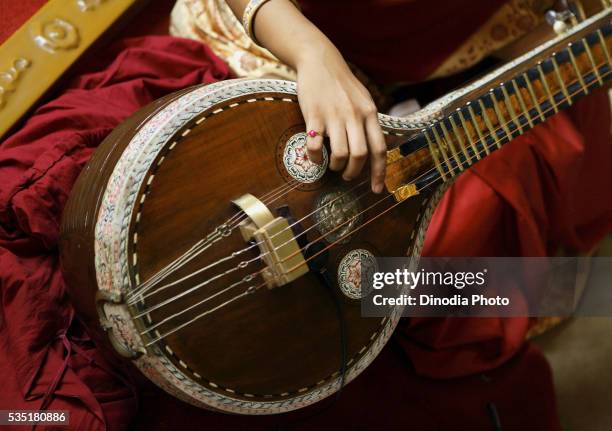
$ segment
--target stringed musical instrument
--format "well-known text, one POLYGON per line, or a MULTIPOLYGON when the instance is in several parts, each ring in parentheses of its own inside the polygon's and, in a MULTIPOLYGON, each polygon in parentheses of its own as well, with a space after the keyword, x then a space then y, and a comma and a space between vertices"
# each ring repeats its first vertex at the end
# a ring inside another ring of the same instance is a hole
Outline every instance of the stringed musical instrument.
POLYGON ((407 118, 378 115, 388 145, 386 191, 378 196, 371 192, 367 173, 349 183, 327 169, 327 156, 321 166, 307 159, 305 124, 299 109, 295 83, 276 80, 232 80, 187 89, 163 98, 137 112, 108 136, 83 170, 66 205, 61 232, 61 263, 73 304, 97 341, 108 342, 118 354, 133 362, 144 375, 174 396, 200 407, 241 414, 273 414, 298 409, 325 398, 356 377, 373 361, 393 332, 403 309, 398 307, 386 318, 362 318, 360 304, 362 294, 360 272, 378 256, 419 255, 430 218, 447 185, 465 169, 607 82, 612 74, 612 4, 606 1, 604 10, 572 26, 571 22, 555 25, 562 34, 466 87, 452 93, 407 118))

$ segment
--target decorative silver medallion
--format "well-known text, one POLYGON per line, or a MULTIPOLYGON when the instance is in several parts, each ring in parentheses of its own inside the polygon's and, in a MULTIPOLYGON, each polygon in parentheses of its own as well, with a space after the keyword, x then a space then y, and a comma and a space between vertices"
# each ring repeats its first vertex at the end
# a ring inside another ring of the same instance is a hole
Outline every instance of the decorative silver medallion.
POLYGON ((355 249, 346 254, 341 261, 338 270, 338 284, 342 292, 348 297, 352 299, 360 299, 368 295, 372 289, 372 281, 374 273, 378 268, 376 258, 372 253, 365 249, 355 249), (364 278, 369 281, 366 290, 362 292, 362 279, 364 278))
POLYGON ((283 163, 288 173, 295 179, 303 183, 312 183, 320 179, 324 175, 328 165, 328 157, 327 150, 324 146, 322 150, 323 156, 323 160, 322 164, 316 164, 310 161, 308 157, 306 145, 307 141, 307 134, 303 132, 294 135, 287 141, 283 155, 283 163))
POLYGON ((317 199, 315 203, 315 211, 314 216, 318 230, 328 243, 347 243, 350 239, 350 234, 361 221, 361 207, 358 200, 354 194, 344 189, 337 189, 322 193, 317 199))

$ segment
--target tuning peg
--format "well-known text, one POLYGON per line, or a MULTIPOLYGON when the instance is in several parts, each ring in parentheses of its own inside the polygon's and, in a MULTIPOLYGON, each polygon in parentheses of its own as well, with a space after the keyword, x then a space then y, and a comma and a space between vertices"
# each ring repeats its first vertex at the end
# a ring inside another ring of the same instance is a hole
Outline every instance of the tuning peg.
POLYGON ((563 34, 568 30, 575 24, 576 20, 575 15, 569 10, 558 11, 552 10, 548 10, 545 15, 546 21, 552 26, 554 31, 559 35, 563 34))

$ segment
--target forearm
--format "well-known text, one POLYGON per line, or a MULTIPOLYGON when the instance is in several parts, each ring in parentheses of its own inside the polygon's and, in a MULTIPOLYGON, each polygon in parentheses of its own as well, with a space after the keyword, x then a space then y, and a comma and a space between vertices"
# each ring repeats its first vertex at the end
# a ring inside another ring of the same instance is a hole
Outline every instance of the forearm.
MULTIPOLYGON (((261 6, 256 15, 253 30, 256 38, 259 43, 270 51, 283 62, 297 70, 302 62, 311 60, 313 52, 325 56, 326 52, 333 52, 334 55, 338 54, 337 50, 328 38, 314 25, 288 0, 271 0, 261 6)), ((230 7, 238 19, 242 20, 244 9, 250 0, 226 0, 230 7)))

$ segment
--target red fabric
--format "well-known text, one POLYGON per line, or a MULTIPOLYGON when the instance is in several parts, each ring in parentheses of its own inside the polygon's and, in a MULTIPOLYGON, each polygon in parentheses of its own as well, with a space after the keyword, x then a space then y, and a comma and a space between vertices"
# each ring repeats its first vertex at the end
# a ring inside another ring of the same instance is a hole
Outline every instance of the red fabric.
POLYGON ((46 0, 22 0, 18 1, 10 0, 0 0, 0 44, 4 42, 7 39, 41 7, 46 3, 46 0))
POLYGON ((358 66, 376 82, 417 82, 426 78, 507 0, 299 0, 304 14, 333 41, 345 57, 358 66))
POLYGON ((72 314, 58 266, 57 243, 61 212, 75 179, 95 148, 108 133, 135 110, 164 95, 192 85, 227 78, 229 69, 209 49, 196 42, 165 37, 151 37, 120 43, 98 58, 94 71, 72 81, 62 96, 37 110, 21 130, 0 145, 0 280, 2 305, 0 317, 0 379, 5 385, 0 394, 0 408, 49 409, 67 408, 74 413, 72 424, 83 424, 73 429, 105 429, 105 421, 111 429, 125 429, 136 409, 136 401, 125 381, 114 373, 87 337, 81 334, 77 323, 66 336, 72 314))
MULTIPOLYGON (((612 231, 612 137, 610 131, 610 103, 606 90, 600 90, 580 100, 568 111, 562 112, 502 148, 461 176, 443 198, 434 215, 426 239, 423 254, 428 256, 552 256, 559 246, 578 252, 589 252, 604 236, 612 231)), ((410 357, 419 374, 437 377, 454 377, 496 367, 515 354, 522 344, 529 325, 528 318, 446 319, 417 318, 402 322, 396 335, 410 357)))

